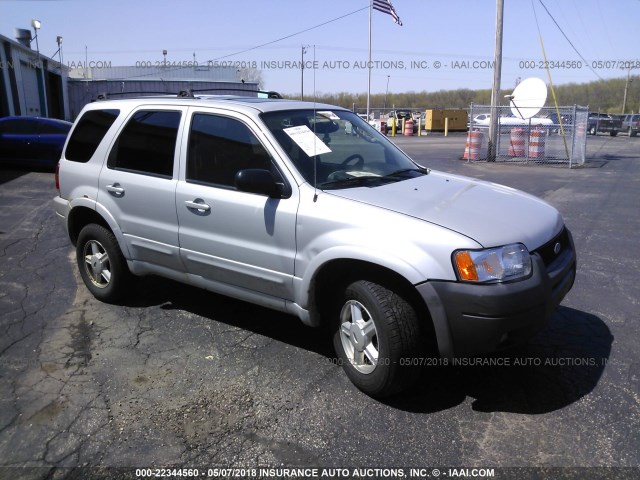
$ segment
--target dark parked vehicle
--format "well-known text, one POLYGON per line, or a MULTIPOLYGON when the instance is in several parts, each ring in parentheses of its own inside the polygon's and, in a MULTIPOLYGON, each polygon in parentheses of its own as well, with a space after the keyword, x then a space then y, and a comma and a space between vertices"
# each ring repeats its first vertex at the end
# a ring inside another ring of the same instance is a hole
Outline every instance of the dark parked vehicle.
POLYGON ((608 133, 615 138, 618 132, 622 130, 621 121, 620 119, 611 115, 604 113, 589 113, 588 120, 587 132, 592 135, 597 135, 598 132, 608 133))
POLYGON ((6 117, 0 119, 0 162, 21 165, 55 167, 61 156, 62 150, 72 123, 56 119, 33 117, 6 117))

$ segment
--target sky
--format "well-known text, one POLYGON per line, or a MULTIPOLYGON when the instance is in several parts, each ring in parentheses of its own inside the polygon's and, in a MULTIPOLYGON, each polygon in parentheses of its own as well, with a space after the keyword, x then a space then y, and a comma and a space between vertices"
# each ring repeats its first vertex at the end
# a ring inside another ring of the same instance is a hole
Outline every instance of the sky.
MULTIPOLYGON (((302 76, 299 66, 305 47, 304 93, 366 93, 369 28, 369 0, 230 0, 134 1, 50 0, 46 1, 0 0, 0 34, 14 39, 14 28, 30 28, 32 19, 41 20, 38 42, 42 54, 52 57, 58 49, 56 37, 63 36, 62 55, 63 64, 82 67, 87 59, 91 66, 156 65, 164 61, 163 50, 167 50, 166 61, 170 63, 227 64, 236 67, 252 67, 262 72, 262 88, 288 94, 300 93, 302 76)), ((541 45, 542 40, 553 84, 582 83, 602 79, 626 77, 631 66, 631 75, 640 75, 640 46, 637 41, 640 19, 640 0, 504 0, 503 60, 501 82, 502 89, 514 87, 519 79, 539 77, 549 83, 541 45)), ((391 16, 377 11, 372 13, 372 93, 445 90, 461 88, 488 89, 492 87, 496 23, 496 0, 391 0, 404 26, 395 25, 391 16)))

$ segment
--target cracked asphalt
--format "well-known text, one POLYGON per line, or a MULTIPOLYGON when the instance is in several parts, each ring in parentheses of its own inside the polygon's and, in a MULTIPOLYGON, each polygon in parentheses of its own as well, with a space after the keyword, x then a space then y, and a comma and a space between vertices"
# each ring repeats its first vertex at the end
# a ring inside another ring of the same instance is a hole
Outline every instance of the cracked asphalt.
POLYGON ((496 356, 504 365, 469 364, 426 368, 424 381, 413 392, 379 403, 356 390, 334 362, 326 333, 305 327, 295 318, 155 277, 139 279, 126 303, 112 306, 95 300, 81 283, 71 246, 53 210, 54 174, 0 169, 0 478, 66 478, 70 467, 248 467, 271 466, 336 468, 373 467, 627 467, 609 472, 617 478, 640 473, 640 308, 640 265, 637 235, 640 228, 640 138, 598 136, 588 138, 589 167, 576 169, 460 162, 465 136, 398 138, 395 142, 422 164, 439 169, 506 184, 543 197, 561 211, 575 238, 579 263, 576 285, 554 315, 551 325, 525 346, 496 356))

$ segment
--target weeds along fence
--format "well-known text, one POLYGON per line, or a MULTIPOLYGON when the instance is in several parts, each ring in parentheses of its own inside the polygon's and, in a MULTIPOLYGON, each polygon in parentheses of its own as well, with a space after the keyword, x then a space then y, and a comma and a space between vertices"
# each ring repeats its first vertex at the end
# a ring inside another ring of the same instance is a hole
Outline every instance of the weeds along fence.
POLYGON ((495 150, 495 162, 520 164, 539 164, 574 167, 583 165, 586 157, 586 144, 588 108, 580 106, 544 107, 534 117, 524 120, 515 116, 509 106, 501 106, 494 109, 490 106, 472 104, 469 113, 469 130, 463 158, 468 161, 489 161, 489 133, 491 118, 498 119, 498 132, 495 150))

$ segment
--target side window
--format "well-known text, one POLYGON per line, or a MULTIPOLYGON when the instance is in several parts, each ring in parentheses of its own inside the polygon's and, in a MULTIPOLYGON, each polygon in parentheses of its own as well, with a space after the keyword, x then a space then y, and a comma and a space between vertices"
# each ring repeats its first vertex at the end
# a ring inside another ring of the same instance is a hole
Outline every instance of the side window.
POLYGON ((85 163, 89 161, 95 152, 106 133, 116 119, 119 114, 119 110, 115 109, 108 109, 104 110, 92 110, 88 111, 79 119, 70 139, 65 152, 65 158, 72 161, 85 163))
POLYGON ((269 153, 245 124, 235 119, 222 116, 206 114, 194 114, 192 121, 188 147, 186 180, 190 182, 216 185, 235 188, 234 180, 237 172, 243 169, 252 168, 267 169, 273 171, 269 153))
POLYGON ((142 110, 135 113, 126 125, 120 134, 109 155, 107 164, 109 168, 132 171, 139 173, 170 178, 173 176, 173 170, 176 142, 181 113, 177 111, 160 111, 142 110))

